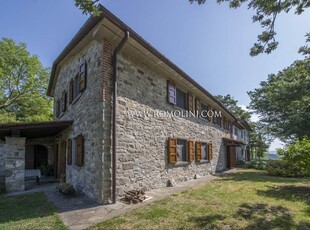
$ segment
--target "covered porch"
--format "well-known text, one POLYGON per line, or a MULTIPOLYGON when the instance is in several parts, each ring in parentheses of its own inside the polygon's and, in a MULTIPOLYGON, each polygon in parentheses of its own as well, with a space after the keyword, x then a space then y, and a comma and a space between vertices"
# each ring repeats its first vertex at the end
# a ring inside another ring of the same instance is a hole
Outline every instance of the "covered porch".
POLYGON ((250 161, 249 153, 249 149, 247 144, 242 141, 234 139, 228 138, 223 138, 224 143, 226 147, 226 166, 227 168, 231 168, 236 167, 239 161, 243 161, 245 162, 250 161))
POLYGON ((56 143, 62 132, 67 128, 71 126, 72 121, 53 121, 49 122, 29 123, 4 124, 0 126, 0 182, 7 193, 8 192, 24 191, 29 180, 39 182, 39 178, 58 178, 61 173, 65 173, 65 152, 59 152, 59 147, 56 143))

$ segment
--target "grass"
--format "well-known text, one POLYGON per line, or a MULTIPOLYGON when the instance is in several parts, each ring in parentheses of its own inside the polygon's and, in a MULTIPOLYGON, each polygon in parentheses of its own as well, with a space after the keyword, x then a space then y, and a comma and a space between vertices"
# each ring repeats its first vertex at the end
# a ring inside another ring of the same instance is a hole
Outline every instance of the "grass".
POLYGON ((170 197, 143 207, 134 210, 121 216, 112 219, 98 224, 89 229, 99 229, 225 229, 299 229, 303 230, 310 229, 310 178, 284 178, 267 176, 264 171, 244 169, 232 174, 227 174, 220 180, 213 181, 206 184, 184 192, 174 194, 170 197))
POLYGON ((0 196, 0 230, 15 229, 27 229, 31 230, 40 229, 50 229, 61 230, 66 228, 62 221, 61 221, 54 208, 48 201, 43 193, 33 193, 35 194, 28 195, 14 196, 10 197, 0 196))

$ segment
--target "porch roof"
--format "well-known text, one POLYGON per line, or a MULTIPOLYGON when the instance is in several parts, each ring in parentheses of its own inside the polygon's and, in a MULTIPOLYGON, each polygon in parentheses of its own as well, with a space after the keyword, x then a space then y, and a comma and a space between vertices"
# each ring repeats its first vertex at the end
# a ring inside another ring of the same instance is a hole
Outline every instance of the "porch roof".
POLYGON ((22 123, 0 124, 0 139, 3 139, 2 140, 7 136, 17 136, 29 138, 36 138, 43 137, 54 136, 59 133, 66 128, 70 126, 73 122, 74 121, 52 121, 48 122, 42 122, 22 123))
POLYGON ((228 145, 235 145, 239 144, 246 145, 246 143, 242 141, 229 138, 222 138, 224 142, 228 145))

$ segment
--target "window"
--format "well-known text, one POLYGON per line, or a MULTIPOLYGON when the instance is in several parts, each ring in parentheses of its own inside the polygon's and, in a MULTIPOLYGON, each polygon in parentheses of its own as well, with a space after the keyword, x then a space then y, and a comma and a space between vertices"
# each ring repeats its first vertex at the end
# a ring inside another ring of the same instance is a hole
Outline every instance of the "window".
POLYGON ((238 135, 238 130, 235 126, 234 128, 234 133, 237 137, 238 135))
POLYGON ((201 152, 201 159, 204 160, 208 160, 209 159, 208 154, 208 144, 206 143, 202 143, 201 152))
POLYGON ((213 158, 213 154, 212 145, 210 142, 209 144, 200 142, 196 142, 196 161, 211 161, 213 158))
MULTIPOLYGON (((187 109, 187 103, 186 99, 187 99, 186 95, 187 94, 177 88, 176 87, 173 83, 168 81, 167 84, 167 99, 170 104, 172 104, 176 105, 181 108, 186 109, 187 109)), ((188 107, 192 107, 188 109, 193 109, 193 104, 192 106, 192 104, 188 107)), ((191 95, 191 98, 188 99, 191 100, 193 99, 191 95)))
POLYGON ((186 94, 177 88, 176 91, 176 105, 181 108, 186 109, 186 94))
POLYGON ((187 161, 187 147, 186 149, 187 142, 186 140, 178 139, 177 142, 177 161, 187 161))
POLYGON ((202 103, 201 104, 201 108, 202 118, 208 120, 209 120, 208 113, 208 109, 207 105, 206 105, 202 103))
POLYGON ((214 118, 214 123, 220 126, 222 126, 222 118, 218 116, 217 116, 215 117, 214 118))
POLYGON ((186 161, 190 162, 194 161, 195 156, 194 145, 194 141, 190 140, 179 139, 173 138, 168 138, 168 162, 172 164, 176 164, 178 162, 186 162, 186 161))

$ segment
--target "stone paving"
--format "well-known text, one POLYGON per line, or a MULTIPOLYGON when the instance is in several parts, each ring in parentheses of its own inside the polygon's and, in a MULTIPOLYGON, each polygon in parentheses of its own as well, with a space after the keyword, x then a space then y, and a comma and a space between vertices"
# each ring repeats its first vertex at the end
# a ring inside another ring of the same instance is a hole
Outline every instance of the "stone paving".
MULTIPOLYGON (((77 195, 73 197, 65 198, 59 195, 56 189, 57 184, 56 183, 39 186, 34 189, 22 192, 15 193, 10 195, 18 195, 36 192, 43 192, 47 195, 48 200, 52 202, 58 211, 61 218, 67 227, 72 230, 76 230, 85 229, 93 225, 120 215, 132 210, 149 204, 155 201, 168 197, 174 193, 183 191, 192 188, 200 186, 212 180, 219 179, 221 174, 214 175, 201 176, 199 179, 191 180, 185 182, 179 183, 174 187, 166 187, 145 192, 149 198, 142 203, 129 205, 119 202, 109 205, 98 205, 97 203, 83 195, 77 195)), ((235 170, 231 170, 224 173, 230 172, 235 170)))
POLYGON ((145 192, 146 194, 150 198, 143 202, 144 203, 128 205, 121 202, 117 202, 116 204, 106 205, 99 205, 93 201, 84 196, 78 196, 70 198, 63 198, 54 191, 49 191, 45 192, 49 200, 54 203, 54 204, 59 211, 59 214, 66 226, 73 230, 85 229, 97 223, 107 220, 125 213, 129 211, 167 197, 176 192, 180 192, 188 189, 202 185, 205 183, 219 178, 219 174, 213 175, 204 176, 198 179, 184 182, 178 184, 174 187, 166 187, 145 192))

